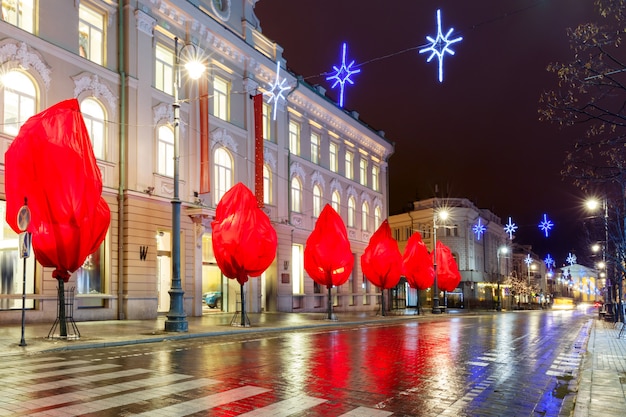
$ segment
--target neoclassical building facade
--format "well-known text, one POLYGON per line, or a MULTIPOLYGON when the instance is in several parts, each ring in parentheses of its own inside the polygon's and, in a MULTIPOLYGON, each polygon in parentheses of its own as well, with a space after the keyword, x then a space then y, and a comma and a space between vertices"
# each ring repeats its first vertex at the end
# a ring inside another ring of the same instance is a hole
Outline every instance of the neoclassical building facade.
MULTIPOLYGON (((222 275, 212 254, 211 223, 221 196, 240 181, 256 192, 279 237, 275 261, 261 277, 250 278, 244 287, 247 311, 325 312, 327 291, 314 283, 303 269, 303 248, 323 207, 330 203, 339 213, 346 224, 356 265, 348 283, 332 290, 335 311, 362 311, 378 309, 380 292, 366 281, 360 270, 360 258, 371 236, 388 214, 388 161, 394 150, 392 142, 360 120, 356 112, 347 112, 328 99, 322 87, 312 86, 287 70, 281 47, 264 36, 254 12, 255 0, 230 1, 194 0, 82 0, 60 2, 25 0, 3 2, 0 24, 0 114, 0 147, 3 157, 0 166, 0 208, 5 219, 4 184, 4 154, 27 118, 64 99, 78 99, 104 183, 103 195, 111 210, 111 223, 104 243, 73 275, 68 285, 75 288, 75 320, 146 319, 168 311, 172 271, 172 200, 174 196, 174 146, 179 145, 179 182, 181 209, 181 273, 185 314, 195 317, 211 311, 238 312, 240 284, 222 275), (205 71, 199 80, 189 78, 181 64, 196 52, 205 63, 205 71), (173 129, 176 73, 180 74, 178 133, 173 129), (221 302, 212 310, 203 302, 205 293, 217 293, 221 302), (270 95, 278 82, 285 87, 283 95, 270 95), (254 151, 259 139, 255 126, 262 132, 261 155, 254 151)), ((0 322, 19 321, 23 275, 26 279, 27 321, 53 321, 57 310, 56 280, 30 256, 24 265, 18 257, 17 236, 4 221, 1 243, 0 322)))

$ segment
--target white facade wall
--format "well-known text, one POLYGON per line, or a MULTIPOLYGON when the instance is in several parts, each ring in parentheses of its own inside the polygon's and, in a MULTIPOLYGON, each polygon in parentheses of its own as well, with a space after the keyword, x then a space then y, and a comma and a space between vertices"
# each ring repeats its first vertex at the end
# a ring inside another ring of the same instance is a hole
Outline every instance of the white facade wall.
MULTIPOLYGON (((292 245, 304 245, 315 224, 311 191, 314 184, 323 188, 322 204, 330 203, 333 190, 341 194, 341 215, 346 222, 348 197, 356 199, 356 224, 348 230, 356 263, 351 281, 332 291, 336 311, 371 310, 378 308, 379 292, 363 281, 359 259, 375 229, 374 212, 377 207, 385 220, 388 211, 387 162, 393 151, 393 145, 355 117, 331 103, 320 90, 313 89, 286 71, 281 47, 263 36, 254 12, 254 1, 222 2, 224 10, 216 10, 213 1, 149 0, 140 1, 84 0, 80 2, 36 2, 36 23, 32 33, 0 20, 0 67, 3 71, 19 65, 37 84, 37 112, 67 98, 96 98, 106 111, 105 155, 97 160, 105 182, 103 193, 113 215, 103 250, 102 288, 95 294, 77 294, 75 320, 132 319, 155 318, 167 304, 159 277, 168 274, 170 251, 160 246, 159 239, 171 232, 173 177, 157 173, 158 148, 157 133, 159 126, 171 125, 173 96, 155 88, 155 49, 158 44, 174 51, 174 38, 196 45, 206 58, 209 101, 208 114, 200 114, 198 83, 182 77, 180 123, 181 272, 186 315, 203 315, 202 293, 207 289, 207 276, 216 273, 215 265, 206 259, 206 248, 216 207, 214 165, 215 150, 224 148, 232 158, 232 185, 242 182, 254 191, 254 116, 251 95, 268 90, 276 77, 276 61, 281 65, 280 75, 292 87, 285 102, 278 105, 276 121, 271 121, 271 137, 264 141, 265 162, 272 171, 272 203, 264 208, 276 230, 279 242, 276 259, 263 278, 251 278, 245 287, 247 312, 276 311, 326 311, 325 288, 319 293, 303 271, 303 292, 293 294, 292 245), (100 65, 80 56, 78 27, 79 5, 90 7, 105 16, 104 62, 100 65), (208 118, 210 192, 200 193, 201 118, 208 118), (215 76, 229 82, 227 120, 215 117, 212 99, 215 76), (369 173, 367 185, 361 185, 357 177, 360 157, 379 170, 379 187, 373 187, 369 173), (302 212, 290 211, 290 180, 295 175, 303 181, 302 212), (291 119, 301 124, 301 155, 289 153, 288 126, 291 119), (311 128, 321 135, 320 162, 311 163, 309 138, 311 128), (355 153, 355 180, 347 179, 343 168, 346 147, 355 153), (329 170, 329 143, 339 145, 338 172, 329 170), (369 203, 368 227, 361 225, 361 203, 369 203)), ((27 313, 28 321, 52 321, 56 313, 56 283, 49 270, 36 266, 33 273, 34 290, 27 298, 36 302, 27 313)), ((235 280, 217 277, 219 289, 224 295, 222 310, 234 312, 240 308, 237 303, 239 287, 235 280)), ((0 310, 2 321, 19 321, 18 310, 0 310)), ((3 155, 14 137, 0 132, 0 149, 3 155)), ((4 164, 2 160, 0 180, 4 184, 4 164)), ((1 294, 0 300, 18 297, 1 294)))

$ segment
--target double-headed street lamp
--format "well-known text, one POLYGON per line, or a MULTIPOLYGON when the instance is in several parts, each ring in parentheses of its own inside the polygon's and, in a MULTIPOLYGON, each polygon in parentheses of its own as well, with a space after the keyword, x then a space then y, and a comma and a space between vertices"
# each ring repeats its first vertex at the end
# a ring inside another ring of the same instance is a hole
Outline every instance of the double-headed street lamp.
POLYGON ((205 66, 197 57, 197 49, 195 45, 186 43, 178 50, 178 38, 175 37, 175 55, 174 70, 175 74, 174 89, 173 113, 174 133, 174 153, 173 157, 174 167, 173 178, 174 186, 173 197, 171 201, 172 207, 172 274, 171 287, 168 292, 170 296, 170 307, 165 324, 165 330, 173 332, 188 332, 188 324, 184 308, 184 291, 181 284, 180 269, 181 256, 180 252, 181 204, 179 197, 179 161, 180 157, 179 142, 180 128, 179 124, 180 116, 179 90, 180 86, 180 57, 187 47, 193 48, 194 53, 184 65, 190 79, 197 79, 205 72, 205 66))
POLYGON ((444 209, 440 209, 433 212, 433 250, 434 284, 434 288, 432 314, 440 314, 441 312, 439 301, 438 277, 437 262, 437 219, 444 221, 449 217, 449 212, 444 209))
POLYGON ((498 273, 497 278, 497 290, 496 311, 502 311, 501 294, 500 284, 501 282, 501 254, 504 258, 508 253, 508 246, 502 246, 498 249, 497 254, 498 273))

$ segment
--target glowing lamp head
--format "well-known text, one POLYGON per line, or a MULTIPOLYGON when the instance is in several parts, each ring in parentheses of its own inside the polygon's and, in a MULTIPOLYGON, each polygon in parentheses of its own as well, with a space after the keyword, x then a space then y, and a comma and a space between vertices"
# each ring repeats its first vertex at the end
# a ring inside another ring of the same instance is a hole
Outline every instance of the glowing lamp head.
POLYGON ((591 248, 592 252, 596 253, 600 251, 601 247, 600 244, 596 243, 591 246, 591 248))
POLYGON ((597 210, 600 207, 600 203, 598 199, 594 198, 589 198, 591 199, 586 200, 585 205, 586 206, 588 210, 593 211, 597 210))
POLYGON ((196 80, 200 78, 206 69, 204 64, 201 62, 197 60, 193 60, 188 62, 184 65, 188 75, 191 79, 196 80))
POLYGON ((439 220, 441 220, 445 221, 449 216, 449 212, 443 208, 436 213, 439 220))

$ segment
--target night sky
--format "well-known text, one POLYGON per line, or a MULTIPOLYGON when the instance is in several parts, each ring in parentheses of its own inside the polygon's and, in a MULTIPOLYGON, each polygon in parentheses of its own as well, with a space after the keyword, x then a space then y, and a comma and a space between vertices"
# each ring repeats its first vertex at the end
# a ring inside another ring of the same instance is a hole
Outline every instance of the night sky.
POLYGON ((560 267, 571 250, 582 261, 589 253, 581 232, 581 220, 586 214, 582 202, 586 196, 560 175, 565 152, 580 132, 538 121, 539 98, 542 91, 556 88, 556 77, 545 69, 550 62, 568 62, 573 59, 565 29, 599 19, 590 0, 406 0, 384 1, 362 0, 259 0, 255 9, 263 34, 283 47, 289 70, 304 77, 308 84, 325 86, 329 98, 339 102, 338 88, 333 89, 325 74, 340 63, 340 49, 343 42, 348 44, 348 55, 362 71, 352 77, 356 85, 346 87, 344 109, 358 111, 361 120, 376 130, 385 131, 386 138, 395 144, 395 153, 389 160, 390 190, 390 214, 400 213, 410 201, 433 197, 437 187, 439 197, 469 198, 477 207, 490 209, 506 223, 510 215, 519 228, 514 242, 532 245, 535 252, 543 258, 549 253, 560 267), (437 57, 427 64, 428 53, 419 54, 418 50, 428 46, 427 36, 437 36, 436 11, 440 8, 443 34, 454 27, 451 39, 462 35, 463 40, 451 46, 456 55, 445 54, 443 83, 439 83, 437 57), (538 226, 545 213, 555 225, 547 239, 538 226))

